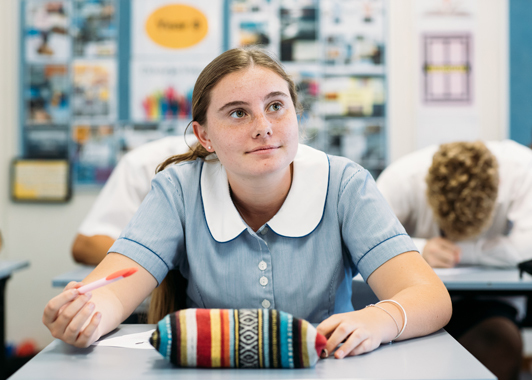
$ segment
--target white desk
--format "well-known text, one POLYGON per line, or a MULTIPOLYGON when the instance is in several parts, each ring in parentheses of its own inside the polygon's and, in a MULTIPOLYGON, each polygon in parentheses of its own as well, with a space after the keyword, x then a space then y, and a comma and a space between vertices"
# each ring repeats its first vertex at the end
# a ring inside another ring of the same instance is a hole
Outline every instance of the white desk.
MULTIPOLYGON (((332 358, 320 360, 314 368, 289 370, 281 369, 240 370, 228 369, 199 369, 175 368, 154 350, 140 350, 112 347, 93 347, 86 349, 78 349, 57 340, 53 342, 11 377, 10 380, 35 380, 122 379, 126 380, 177 379, 301 379, 467 379, 473 380, 496 379, 493 375, 458 343, 443 330, 428 336, 383 346, 371 353, 339 360, 332 358)), ((119 330, 109 336, 114 336, 145 331, 154 327, 153 325, 121 325, 119 330)))
POLYGON ((29 266, 29 261, 7 261, 1 260, 0 263, 0 380, 5 378, 6 359, 5 346, 5 294, 6 284, 12 273, 16 271, 24 268, 29 266))

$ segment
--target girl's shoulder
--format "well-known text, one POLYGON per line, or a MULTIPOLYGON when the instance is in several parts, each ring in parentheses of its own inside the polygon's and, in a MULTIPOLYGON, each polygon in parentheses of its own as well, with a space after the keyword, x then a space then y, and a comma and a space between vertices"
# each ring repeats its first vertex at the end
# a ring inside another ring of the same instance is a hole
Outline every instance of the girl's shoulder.
POLYGON ((330 177, 331 185, 335 183, 339 185, 344 182, 350 180, 354 177, 361 177, 365 178, 369 173, 364 167, 357 163, 345 157, 338 156, 332 155, 328 155, 330 166, 330 177))
POLYGON ((199 183, 199 180, 204 163, 203 159, 198 158, 198 159, 191 161, 185 161, 170 165, 160 172, 156 174, 154 181, 158 181, 162 184, 172 184, 174 187, 187 188, 191 187, 196 189, 199 183))

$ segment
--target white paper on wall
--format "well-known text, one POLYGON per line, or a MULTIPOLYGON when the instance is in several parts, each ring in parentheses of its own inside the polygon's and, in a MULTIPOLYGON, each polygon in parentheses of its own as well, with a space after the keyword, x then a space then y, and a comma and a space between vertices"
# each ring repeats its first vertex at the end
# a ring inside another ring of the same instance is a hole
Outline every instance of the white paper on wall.
POLYGON ((223 34, 222 26, 223 16, 222 1, 198 0, 149 0, 133 0, 132 21, 132 58, 154 59, 158 57, 193 60, 198 59, 210 61, 222 52, 223 34))
POLYGON ((481 63, 475 59, 476 12, 479 6, 477 0, 417 0, 415 8, 417 25, 416 30, 418 41, 418 76, 416 85, 418 89, 417 124, 417 147, 422 148, 429 145, 457 141, 469 141, 479 139, 478 113, 474 90, 476 66, 481 63))
POLYGON ((193 87, 198 76, 208 62, 198 63, 180 63, 179 60, 169 62, 151 61, 131 61, 131 80, 130 109, 132 121, 143 122, 167 120, 191 120, 191 107, 193 87))

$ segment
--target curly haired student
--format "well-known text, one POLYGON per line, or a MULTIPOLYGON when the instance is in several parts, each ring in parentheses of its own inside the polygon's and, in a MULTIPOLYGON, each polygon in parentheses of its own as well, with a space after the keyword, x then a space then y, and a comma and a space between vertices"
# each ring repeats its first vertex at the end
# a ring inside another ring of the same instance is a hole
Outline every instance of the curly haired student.
POLYGON ((78 347, 85 347, 118 326, 153 289, 151 319, 156 319, 173 310, 174 294, 186 292, 187 308, 274 308, 318 324, 318 331, 328 338, 324 354, 333 353, 337 359, 372 351, 382 343, 429 334, 443 327, 452 315, 450 297, 442 282, 417 252, 415 246, 377 189, 373 180, 366 170, 346 158, 331 156, 299 143, 298 102, 294 83, 274 58, 260 49, 232 49, 215 58, 198 77, 193 94, 192 126, 198 142, 189 153, 166 160, 152 182, 152 188, 135 215, 102 261, 83 282, 91 282, 117 270, 133 266, 139 268, 135 275, 94 291, 91 295, 79 295, 77 282, 69 284, 63 292, 47 303, 42 320, 55 337, 78 347), (351 280, 359 271, 382 301, 378 306, 354 311, 351 302, 351 280), (177 270, 189 281, 185 290, 176 288, 165 277, 177 270))
MULTIPOLYGON (((509 140, 497 142, 456 142, 426 148, 403 157, 388 167, 377 180, 377 186, 384 196, 428 263, 433 267, 453 267, 458 264, 473 264, 497 267, 516 267, 517 263, 532 258, 532 150, 509 140)), ((501 379, 517 378, 521 364, 522 343, 518 325, 523 304, 522 297, 480 299, 468 297, 453 299, 453 317, 445 329, 452 335, 501 379)))

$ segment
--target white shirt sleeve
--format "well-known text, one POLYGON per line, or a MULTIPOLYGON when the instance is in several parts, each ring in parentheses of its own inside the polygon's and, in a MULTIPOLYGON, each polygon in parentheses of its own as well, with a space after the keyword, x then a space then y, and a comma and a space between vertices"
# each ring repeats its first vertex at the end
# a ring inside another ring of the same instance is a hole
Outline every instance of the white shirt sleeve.
POLYGON ((137 210, 143 199, 149 191, 151 178, 145 178, 147 175, 137 168, 125 157, 116 167, 98 196, 89 213, 84 220, 78 231, 79 233, 87 236, 104 235, 117 239, 123 229, 137 210))
POLYGON ((491 234, 481 237, 475 242, 466 242, 460 244, 463 251, 470 251, 472 263, 490 266, 508 267, 509 266, 514 267, 519 262, 532 259, 532 168, 530 167, 518 176, 519 180, 514 182, 508 192, 502 194, 512 198, 504 201, 509 203, 506 215, 498 216, 505 219, 506 231, 491 234))
POLYGON ((180 136, 169 136, 143 145, 127 153, 120 161, 98 196, 89 213, 84 220, 78 231, 79 233, 87 236, 102 235, 108 236, 116 240, 135 213, 151 188, 151 181, 155 174, 156 167, 170 156, 187 152, 189 148, 187 144, 193 144, 197 141, 194 136, 187 136, 186 140, 180 136))

